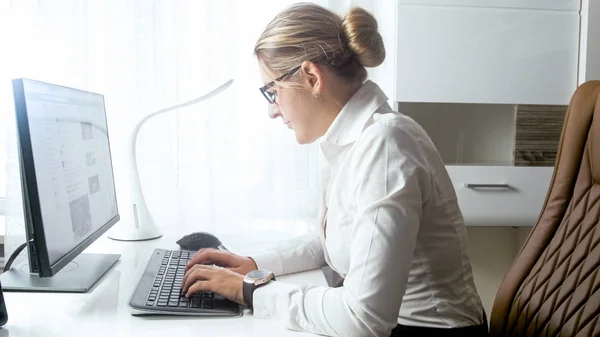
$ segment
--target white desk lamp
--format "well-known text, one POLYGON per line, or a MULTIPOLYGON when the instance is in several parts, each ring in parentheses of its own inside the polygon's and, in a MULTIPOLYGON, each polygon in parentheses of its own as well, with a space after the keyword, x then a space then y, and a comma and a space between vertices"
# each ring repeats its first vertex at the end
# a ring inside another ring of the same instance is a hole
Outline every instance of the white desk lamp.
POLYGON ((145 116, 136 124, 130 137, 127 146, 129 153, 127 157, 128 162, 128 182, 130 185, 130 198, 125 209, 120 210, 122 217, 125 221, 117 223, 108 233, 108 237, 115 240, 128 241, 138 241, 155 239, 161 237, 162 234, 152 217, 149 211, 143 195, 139 175, 137 162, 136 147, 137 137, 142 125, 148 120, 153 117, 166 112, 186 107, 209 99, 217 95, 225 90, 233 83, 233 79, 231 79, 208 93, 195 99, 150 113, 145 116))

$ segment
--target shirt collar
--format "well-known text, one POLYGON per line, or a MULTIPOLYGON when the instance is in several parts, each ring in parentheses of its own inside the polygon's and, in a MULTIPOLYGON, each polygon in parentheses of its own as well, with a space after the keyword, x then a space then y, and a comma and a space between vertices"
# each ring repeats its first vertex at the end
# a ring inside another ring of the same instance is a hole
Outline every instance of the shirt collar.
POLYGON ((376 110, 386 103, 388 98, 377 84, 368 79, 350 99, 342 109, 324 135, 320 144, 323 152, 328 159, 337 154, 340 149, 345 146, 356 141, 364 129, 367 122, 376 110))

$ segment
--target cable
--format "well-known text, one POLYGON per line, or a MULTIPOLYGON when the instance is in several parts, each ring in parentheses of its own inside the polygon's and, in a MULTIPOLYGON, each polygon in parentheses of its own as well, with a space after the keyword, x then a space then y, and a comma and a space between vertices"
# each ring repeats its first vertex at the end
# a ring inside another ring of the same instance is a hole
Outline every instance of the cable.
POLYGON ((3 272, 5 272, 9 270, 11 266, 14 261, 18 256, 23 249, 27 246, 27 242, 26 242, 21 245, 13 252, 8 260, 5 265, 4 268, 3 272))

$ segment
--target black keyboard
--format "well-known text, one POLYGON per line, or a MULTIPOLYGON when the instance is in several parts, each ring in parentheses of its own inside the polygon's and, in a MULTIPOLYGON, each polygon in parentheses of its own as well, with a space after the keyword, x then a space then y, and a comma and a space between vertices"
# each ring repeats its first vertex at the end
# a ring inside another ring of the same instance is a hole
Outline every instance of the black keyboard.
POLYGON ((210 292, 197 293, 188 298, 183 295, 181 287, 185 273, 185 267, 194 253, 190 251, 175 251, 160 249, 155 249, 136 289, 133 294, 129 304, 135 310, 134 315, 155 314, 185 315, 216 316, 241 316, 241 307, 236 303, 228 300, 217 294, 210 292))
POLYGON ((148 294, 146 306, 171 307, 188 307, 210 309, 214 309, 214 294, 210 292, 195 293, 192 297, 188 298, 182 294, 181 287, 185 273, 185 268, 188 262, 194 253, 187 251, 166 251, 160 267, 151 289, 148 294))

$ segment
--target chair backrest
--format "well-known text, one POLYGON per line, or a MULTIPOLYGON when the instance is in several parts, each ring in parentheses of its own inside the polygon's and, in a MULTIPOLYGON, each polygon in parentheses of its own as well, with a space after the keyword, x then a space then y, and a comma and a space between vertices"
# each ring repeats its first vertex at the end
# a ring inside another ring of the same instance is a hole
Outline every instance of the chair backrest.
POLYGON ((543 207, 537 222, 500 287, 494 302, 490 322, 491 336, 600 336, 600 120, 600 81, 590 81, 580 86, 573 95, 564 121, 554 172, 543 207))

